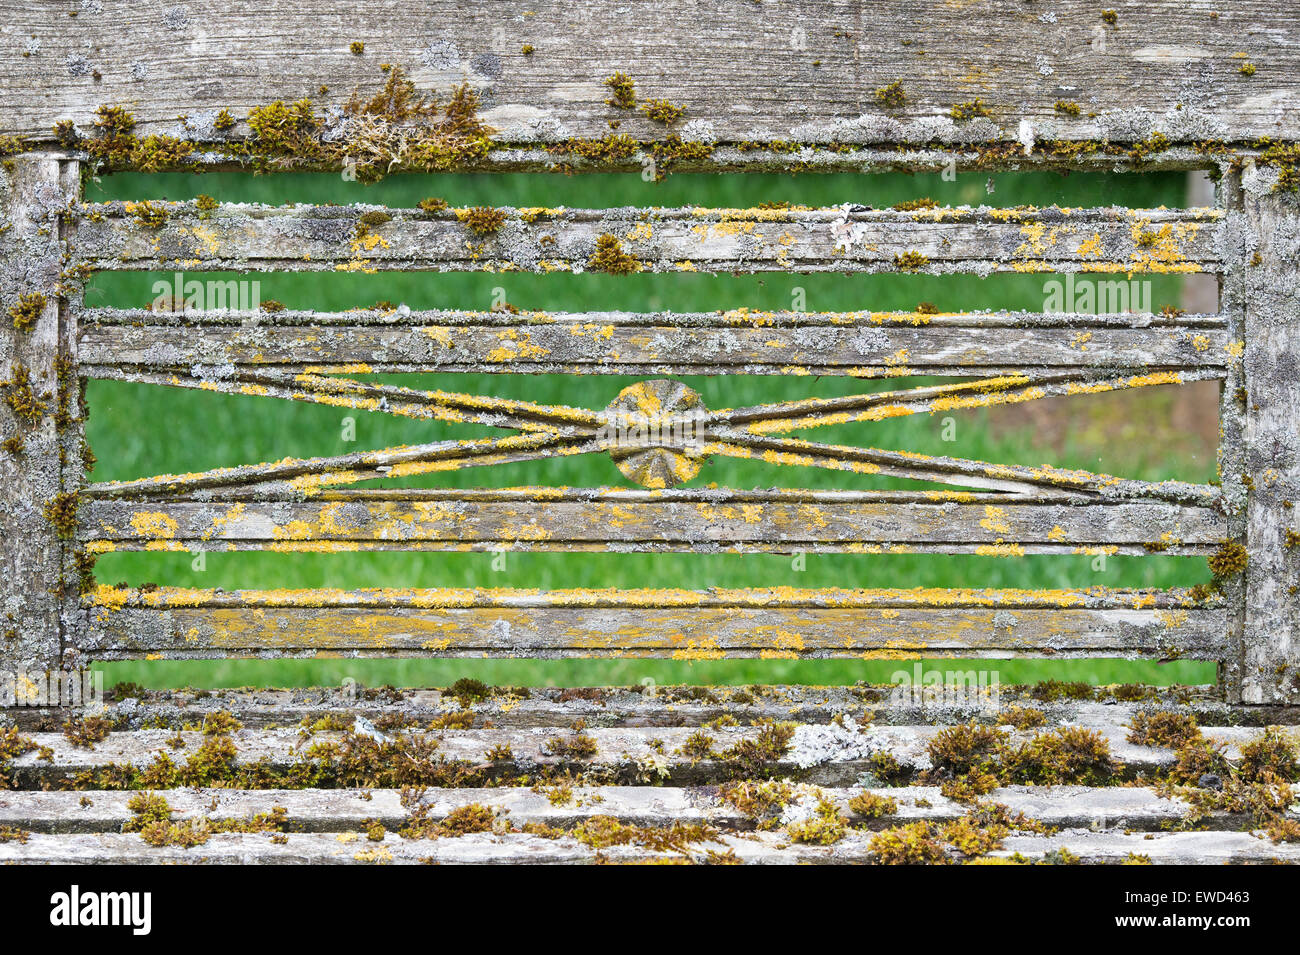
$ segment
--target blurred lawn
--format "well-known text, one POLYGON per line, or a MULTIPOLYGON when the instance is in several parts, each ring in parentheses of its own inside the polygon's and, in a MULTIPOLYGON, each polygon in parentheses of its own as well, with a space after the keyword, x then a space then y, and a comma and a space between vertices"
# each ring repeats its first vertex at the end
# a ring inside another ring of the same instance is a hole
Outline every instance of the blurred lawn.
MULTIPOLYGON (((208 554, 203 572, 192 571, 189 554, 111 554, 100 560, 96 573, 102 581, 230 588, 410 586, 564 588, 614 586, 707 587, 800 586, 1166 587, 1209 579, 1203 560, 1162 556, 1110 557, 1100 569, 1084 555, 996 559, 959 555, 809 555, 802 573, 783 555, 509 554, 504 572, 491 570, 492 554, 221 554, 208 554)), ((936 175, 675 175, 656 185, 633 175, 396 176, 369 187, 323 175, 113 175, 88 188, 91 199, 189 199, 203 192, 223 201, 365 203, 410 206, 431 195, 459 205, 573 206, 692 205, 743 207, 778 200, 817 206, 851 202, 882 208, 923 194, 948 204, 1182 206, 1184 175, 1033 174, 992 176, 964 175, 947 184, 936 175)), ((804 288, 809 310, 909 309, 926 300, 945 310, 988 308, 1042 309, 1044 276, 643 275, 389 274, 262 274, 260 295, 295 308, 342 310, 385 300, 420 308, 489 308, 498 288, 515 307, 543 310, 789 308, 794 287, 804 288)), ((409 421, 354 412, 356 443, 343 442, 343 411, 320 406, 99 381, 90 383, 88 437, 100 461, 95 480, 116 479, 504 432, 471 426, 409 421)), ((334 660, 288 661, 136 662, 108 665, 108 678, 164 686, 336 684, 347 676, 366 684, 441 685, 468 674, 492 683, 551 685, 654 682, 841 682, 885 680, 911 663, 848 661, 615 661, 334 660)), ((998 409, 956 413, 956 440, 942 440, 943 418, 926 416, 811 430, 801 435, 818 440, 1028 464, 1052 463, 1149 479, 1209 480, 1215 462, 1190 458, 1167 425, 1172 388, 1143 395, 1152 440, 1101 446, 1065 435, 990 428, 998 409)), ((636 377, 437 374, 375 377, 396 383, 600 409, 636 377)), ((1182 662, 1161 666, 1120 661, 941 661, 941 669, 996 669, 1003 683, 1055 677, 1104 682, 1213 682, 1214 666, 1182 662)), ((926 378, 865 382, 841 378, 683 377, 712 408, 915 386, 926 378)), ((587 456, 430 476, 419 486, 628 485, 607 457, 587 456)), ((855 488, 917 487, 915 482, 723 459, 708 463, 691 486, 855 488)), ((97 274, 85 297, 89 305, 143 306, 153 298, 154 273, 97 274)), ((1178 277, 1153 278, 1153 307, 1181 300, 1178 277)))

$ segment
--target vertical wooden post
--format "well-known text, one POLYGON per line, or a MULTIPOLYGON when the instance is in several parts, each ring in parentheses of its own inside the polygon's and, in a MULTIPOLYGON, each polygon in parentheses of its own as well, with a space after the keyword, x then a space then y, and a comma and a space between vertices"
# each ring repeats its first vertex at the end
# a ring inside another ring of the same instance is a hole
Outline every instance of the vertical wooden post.
POLYGON ((62 619, 66 599, 75 599, 76 581, 66 580, 67 536, 75 519, 75 494, 80 484, 80 461, 68 462, 67 447, 76 440, 80 417, 76 378, 67 349, 72 336, 66 306, 60 297, 65 217, 78 189, 78 164, 47 155, 25 154, 6 161, 0 170, 0 438, 6 443, 0 453, 0 670, 5 671, 8 699, 0 695, 0 706, 12 704, 15 682, 21 695, 24 681, 44 679, 50 672, 76 665, 72 658, 65 658, 62 619), (71 486, 64 475, 74 474, 71 486))
POLYGON ((1242 699, 1246 703, 1300 703, 1300 550, 1298 512, 1300 504, 1300 202, 1295 194, 1273 190, 1277 171, 1247 166, 1242 179, 1242 206, 1245 228, 1244 300, 1245 312, 1245 476, 1247 499, 1245 532, 1247 556, 1244 605, 1242 699))

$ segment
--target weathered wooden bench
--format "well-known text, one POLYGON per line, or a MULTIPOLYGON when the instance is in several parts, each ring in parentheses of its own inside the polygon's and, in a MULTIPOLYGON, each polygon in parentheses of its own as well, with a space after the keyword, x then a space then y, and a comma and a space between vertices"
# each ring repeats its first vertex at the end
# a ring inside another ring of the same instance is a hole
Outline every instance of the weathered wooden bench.
POLYGON ((3 452, 0 456, 0 664, 9 678, 0 724, 0 861, 903 861, 1300 861, 1293 797, 1300 690, 1300 556, 1292 501, 1300 494, 1299 67, 1294 18, 1274 2, 1040 3, 611 3, 311 3, 297 10, 196 0, 176 8, 91 0, 9 9, 0 74, 0 277, 3 452), (1216 274, 1220 304, 1209 314, 632 313, 124 311, 83 305, 81 289, 94 271, 423 270, 1216 274), (221 591, 108 587, 93 581, 94 558, 110 551, 197 549, 260 550, 488 549, 1168 554, 1208 556, 1215 584, 1188 590, 373 591, 221 591), (338 170, 365 180, 398 171, 909 171, 1210 169, 1218 182, 1214 208, 420 209, 82 201, 83 178, 99 170, 338 170), (74 682, 92 661, 313 655, 444 657, 1114 657, 1216 661, 1218 684, 1194 689, 1055 684, 960 693, 869 686, 510 689, 464 681, 446 690, 115 691, 98 718, 34 688, 50 672, 74 682), (1221 383, 1220 482, 1201 486, 827 444, 788 436, 817 425, 1207 379, 1221 383), (123 482, 86 483, 82 462, 86 378, 255 395, 504 428, 501 439, 427 444, 123 482), (645 375, 603 410, 421 391, 353 379, 370 370, 645 375), (728 373, 954 377, 975 382, 716 412, 671 375, 728 373), (365 490, 371 479, 584 453, 610 454, 637 489, 365 490), (954 491, 854 492, 682 489, 710 454, 942 482, 954 491))

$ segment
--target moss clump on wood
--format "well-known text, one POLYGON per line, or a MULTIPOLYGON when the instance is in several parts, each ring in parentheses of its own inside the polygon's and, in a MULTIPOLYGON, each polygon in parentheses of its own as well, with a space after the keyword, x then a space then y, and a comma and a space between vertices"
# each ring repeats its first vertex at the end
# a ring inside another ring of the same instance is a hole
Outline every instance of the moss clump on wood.
POLYGON ((18 301, 11 305, 7 313, 15 329, 24 332, 30 332, 34 327, 48 301, 45 295, 39 292, 21 294, 18 301))
POLYGON ((32 386, 30 369, 20 363, 15 363, 11 368, 11 376, 8 380, 0 381, 0 389, 5 392, 4 400, 16 417, 29 425, 37 423, 44 414, 51 396, 49 392, 37 393, 32 386))
POLYGON ((1201 736, 1198 722, 1193 715, 1166 711, 1144 711, 1135 712, 1131 721, 1127 741, 1136 745, 1159 746, 1177 748, 1201 736))
POLYGON ((936 837, 934 828, 929 822, 919 822, 913 824, 886 829, 874 835, 869 844, 878 864, 897 865, 943 865, 952 862, 943 845, 936 837))
POLYGON ((621 243, 613 234, 605 233, 597 237, 596 250, 587 264, 587 270, 615 274, 630 274, 642 271, 644 264, 634 256, 624 251, 621 243))
POLYGON ((877 89, 874 94, 877 102, 888 108, 900 108, 906 103, 907 97, 901 81, 895 81, 877 89))
POLYGON ((1046 722, 1046 714, 1040 709, 1030 707, 1010 706, 1001 711, 998 717, 998 722, 1003 725, 1009 725, 1020 730, 1032 729, 1042 725, 1046 722))
POLYGON ((565 760, 584 761, 592 759, 599 750, 595 739, 589 735, 582 732, 577 732, 571 737, 549 737, 542 746, 543 753, 565 760))
POLYGON ((930 261, 928 257, 916 250, 909 250, 895 256, 894 263, 897 268, 903 271, 918 271, 928 265, 930 261))
POLYGON ((71 492, 61 492, 45 504, 43 511, 45 518, 55 529, 58 536, 65 539, 72 538, 75 534, 77 525, 76 520, 79 501, 78 494, 71 492))
POLYGON ((940 203, 927 196, 903 201, 893 205, 891 210, 906 212, 923 210, 938 207, 940 203))
POLYGON ((831 845, 843 839, 846 834, 849 820, 841 814, 834 803, 819 794, 815 815, 810 819, 790 824, 787 828, 787 833, 792 842, 797 843, 819 845, 831 845))
POLYGON ((603 80, 601 84, 611 89, 611 96, 605 100, 606 104, 621 109, 629 110, 634 108, 636 104, 635 83, 631 78, 619 70, 603 80))
POLYGON ((1247 566, 1248 556, 1246 549, 1241 543, 1234 541, 1224 541, 1216 551, 1207 557, 1207 563, 1210 570, 1216 579, 1226 579, 1237 575, 1243 572, 1247 566))
POLYGON ((992 116, 992 112, 978 97, 970 101, 953 105, 950 110, 950 117, 957 121, 963 121, 979 117, 987 117, 992 116))
POLYGON ((866 819, 872 819, 895 814, 898 809, 897 799, 868 792, 864 792, 850 799, 847 807, 855 814, 866 819))
POLYGON ((1118 770, 1118 766, 1112 758, 1106 738, 1092 730, 1070 726, 1037 735, 1022 747, 1006 755, 1003 777, 1011 781, 1040 785, 1107 785, 1118 770))
POLYGON ((793 797, 794 791, 788 783, 778 780, 746 780, 723 784, 717 793, 722 801, 731 805, 754 822, 758 829, 770 829, 776 826, 783 809, 793 797))
POLYGON ((157 202, 147 201, 125 203, 124 208, 128 215, 132 216, 141 226, 149 228, 162 228, 168 220, 168 211, 165 205, 157 202))
POLYGON ((103 717, 92 716, 81 718, 71 719, 63 723, 62 730, 63 734, 73 746, 93 750, 96 743, 106 740, 113 726, 111 721, 103 717))
POLYGON ((679 120, 685 114, 685 109, 664 99, 651 99, 642 104, 641 111, 651 120, 665 125, 669 125, 679 120))
POLYGON ((506 221, 506 215, 503 210, 481 206, 457 210, 455 214, 458 220, 464 224, 474 233, 480 235, 487 235, 499 231, 506 221))

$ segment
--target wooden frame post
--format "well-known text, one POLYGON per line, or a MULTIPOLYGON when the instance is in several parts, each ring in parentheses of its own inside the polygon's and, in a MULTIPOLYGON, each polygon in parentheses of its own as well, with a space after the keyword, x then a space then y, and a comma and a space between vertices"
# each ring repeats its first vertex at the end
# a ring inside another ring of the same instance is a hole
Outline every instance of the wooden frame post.
POLYGON ((66 574, 81 475, 79 458, 69 461, 69 447, 80 449, 80 401, 70 348, 73 338, 66 302, 60 297, 69 204, 78 194, 78 164, 47 154, 24 154, 8 160, 0 170, 0 438, 5 442, 0 458, 0 669, 6 672, 0 707, 12 705, 49 673, 76 666, 75 654, 65 656, 63 613, 66 598, 75 599, 76 585, 66 574))
POLYGON ((1296 703, 1300 701, 1300 548, 1296 504, 1300 502, 1300 203, 1294 194, 1275 190, 1278 171, 1248 164, 1242 176, 1242 208, 1245 227, 1244 303, 1245 311, 1245 480, 1247 487, 1242 701, 1248 703, 1296 703))

